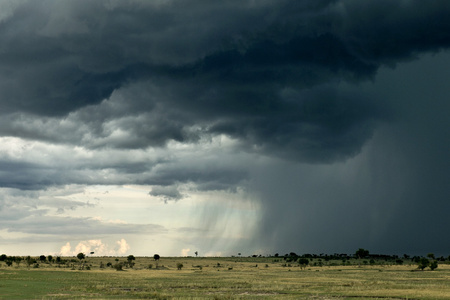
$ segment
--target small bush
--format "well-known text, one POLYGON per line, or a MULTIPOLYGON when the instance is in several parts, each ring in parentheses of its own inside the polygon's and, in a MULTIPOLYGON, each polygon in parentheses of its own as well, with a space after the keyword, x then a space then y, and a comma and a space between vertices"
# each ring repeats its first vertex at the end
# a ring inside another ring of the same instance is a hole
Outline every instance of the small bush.
POLYGON ((176 265, 178 270, 181 270, 183 268, 183 264, 181 263, 177 263, 177 265, 176 265))
POLYGON ((115 271, 122 271, 123 269, 123 265, 119 263, 117 264, 116 264, 112 267, 115 269, 117 270, 115 271))

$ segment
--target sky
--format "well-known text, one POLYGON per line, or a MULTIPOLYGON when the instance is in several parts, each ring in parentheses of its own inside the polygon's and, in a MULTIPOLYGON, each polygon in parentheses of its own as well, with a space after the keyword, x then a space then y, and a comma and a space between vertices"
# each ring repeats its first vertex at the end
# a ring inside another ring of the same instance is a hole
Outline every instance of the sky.
POLYGON ((186 0, 99 0, 55 1, 0 0, 0 252, 9 255, 75 255, 80 252, 98 255, 175 256, 220 256, 286 253, 353 253, 360 247, 375 253, 450 256, 450 241, 445 234, 450 227, 450 175, 450 103, 450 1, 392 0, 238 0, 220 1, 186 0))

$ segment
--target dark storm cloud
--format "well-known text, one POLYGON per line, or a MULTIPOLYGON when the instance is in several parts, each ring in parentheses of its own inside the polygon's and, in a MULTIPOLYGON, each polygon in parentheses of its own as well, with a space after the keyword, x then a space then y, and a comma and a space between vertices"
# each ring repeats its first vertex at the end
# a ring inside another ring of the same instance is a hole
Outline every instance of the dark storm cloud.
MULTIPOLYGON (((449 2, 437 1, 431 5, 418 1, 318 1, 269 1, 255 2, 229 1, 222 3, 195 1, 138 2, 78 1, 65 2, 44 1, 40 2, 24 2, 3 18, 0 25, 1 105, 3 113, 20 113, 58 118, 72 112, 77 114, 74 119, 85 131, 64 136, 57 131, 51 138, 47 129, 41 138, 62 142, 80 143, 88 147, 142 148, 148 146, 164 146, 168 141, 195 142, 203 135, 226 134, 241 140, 247 150, 255 150, 305 161, 333 161, 353 156, 371 136, 374 122, 384 119, 390 108, 378 99, 366 99, 363 95, 339 93, 339 81, 354 82, 374 78, 379 67, 413 59, 422 52, 445 49, 450 45, 449 2), (116 119, 118 111, 88 109, 86 118, 76 110, 91 105, 97 105, 117 91, 132 86, 132 82, 141 84, 134 95, 127 99, 121 118, 116 119), (145 86, 149 86, 146 97, 142 99, 145 86), (127 138, 112 136, 119 131, 127 138)), ((6 126, 5 133, 27 136, 32 135, 31 129, 10 128, 6 126)))
POLYGON ((259 231, 259 240, 268 241, 273 250, 288 253, 292 248, 304 253, 334 251, 345 253, 352 253, 361 246, 375 253, 389 253, 422 255, 431 252, 447 255, 449 244, 446 240, 439 237, 441 231, 449 226, 446 212, 450 209, 449 196, 448 171, 450 167, 450 138, 448 113, 450 109, 448 98, 450 91, 448 83, 450 57, 447 52, 434 56, 424 56, 420 61, 400 66, 394 71, 381 70, 376 82, 358 86, 361 92, 395 103, 396 120, 378 126, 373 137, 365 146, 359 155, 345 162, 326 165, 313 165, 272 162, 269 166, 258 166, 251 174, 253 189, 259 193, 263 204, 264 218, 259 231), (262 172, 268 168, 271 172, 262 172))

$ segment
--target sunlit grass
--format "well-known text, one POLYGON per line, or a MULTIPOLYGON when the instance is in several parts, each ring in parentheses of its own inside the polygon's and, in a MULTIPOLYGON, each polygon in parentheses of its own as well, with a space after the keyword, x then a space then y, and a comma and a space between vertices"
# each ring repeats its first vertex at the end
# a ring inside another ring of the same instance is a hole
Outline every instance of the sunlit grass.
MULTIPOLYGON (((416 265, 397 266, 393 265, 361 266, 334 266, 310 267, 302 270, 297 263, 286 264, 281 260, 275 261, 270 258, 163 258, 157 263, 151 258, 137 258, 135 266, 119 272, 110 267, 100 268, 100 263, 115 262, 115 258, 94 257, 86 259, 90 270, 72 270, 71 266, 59 268, 54 264, 41 263, 39 268, 28 268, 24 265, 7 267, 3 263, 0 267, 0 299, 103 299, 107 298, 128 299, 287 299, 450 299, 450 266, 441 264, 436 271, 416 271, 416 265), (183 270, 177 270, 177 263, 183 263, 183 270), (151 263, 153 268, 148 268, 151 263)), ((123 262, 127 258, 118 258, 123 262)))

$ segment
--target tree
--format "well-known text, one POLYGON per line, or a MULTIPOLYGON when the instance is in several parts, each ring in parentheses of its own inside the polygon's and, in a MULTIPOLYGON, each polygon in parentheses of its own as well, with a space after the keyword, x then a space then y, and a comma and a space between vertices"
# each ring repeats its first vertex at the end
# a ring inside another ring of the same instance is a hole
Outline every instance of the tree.
POLYGON ((182 269, 183 265, 182 263, 177 263, 177 269, 180 270, 182 269))
POLYGON ((431 262, 429 266, 431 270, 435 270, 438 266, 438 264, 436 260, 435 260, 431 262))
POLYGON ((129 255, 127 258, 128 264, 130 268, 133 268, 134 263, 132 262, 136 259, 135 258, 133 255, 129 255))
POLYGON ((15 261, 18 267, 20 264, 20 263, 23 259, 24 258, 17 256, 19 257, 15 257, 15 261))
POLYGON ((48 261, 51 262, 52 262, 53 258, 52 255, 48 255, 47 258, 48 261))
POLYGON ((195 251, 196 258, 198 255, 198 251, 195 251))
POLYGON ((153 257, 155 261, 158 261, 160 259, 160 255, 156 254, 155 253, 153 257))
POLYGON ((11 266, 13 263, 13 257, 7 257, 5 261, 7 265, 7 266, 11 266))
POLYGON ((80 261, 80 265, 79 269, 82 270, 84 269, 84 262, 82 262, 85 258, 85 254, 80 252, 80 253, 77 254, 77 257, 80 261))
POLYGON ((298 262, 300 265, 301 269, 303 269, 309 264, 309 260, 306 258, 300 258, 298 261, 298 262))
POLYGON ((39 258, 40 261, 44 262, 46 260, 46 256, 45 255, 41 255, 39 258))
POLYGON ((427 257, 434 260, 435 259, 435 255, 433 253, 429 253, 428 252, 427 257))
POLYGON ((360 248, 356 251, 355 256, 360 259, 365 258, 368 256, 369 256, 369 251, 365 249, 361 248, 360 248))
POLYGON ((80 253, 77 254, 77 258, 81 261, 81 260, 85 259, 85 254, 80 252, 80 253))
POLYGON ((418 268, 422 270, 423 270, 430 265, 430 261, 427 258, 423 257, 421 258, 420 259, 418 263, 418 268))

